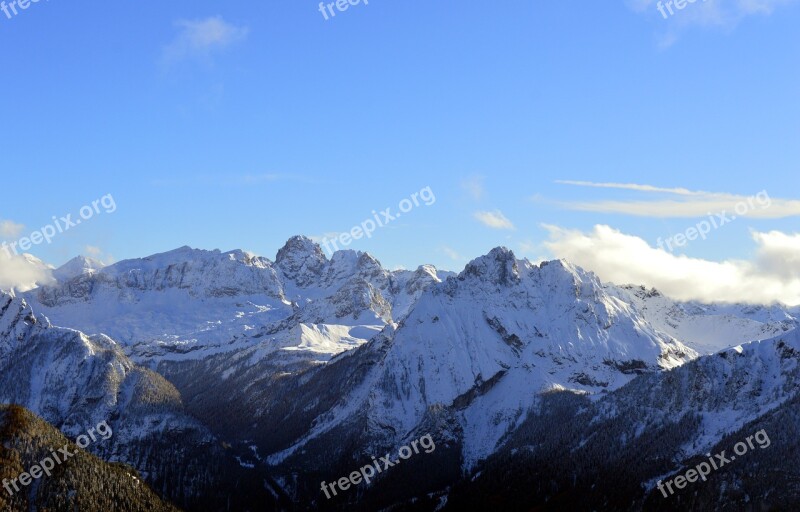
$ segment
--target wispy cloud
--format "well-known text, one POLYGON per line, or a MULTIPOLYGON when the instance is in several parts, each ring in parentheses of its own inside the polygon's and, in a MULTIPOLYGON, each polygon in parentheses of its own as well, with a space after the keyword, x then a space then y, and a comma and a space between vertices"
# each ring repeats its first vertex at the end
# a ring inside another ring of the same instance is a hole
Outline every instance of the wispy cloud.
POLYGON ((8 220, 0 220, 0 238, 15 238, 21 234, 25 227, 24 225, 8 220))
POLYGON ((246 26, 236 26, 227 22, 220 16, 195 20, 180 20, 175 23, 178 32, 174 40, 165 46, 162 53, 162 63, 168 66, 176 62, 187 59, 195 59, 208 60, 217 52, 237 42, 244 40, 250 31, 246 26))
POLYGON ((600 188, 622 189, 646 192, 662 192, 680 195, 704 195, 708 192, 693 191, 683 188, 665 188, 648 185, 625 183, 608 183, 584 181, 562 180, 556 180, 555 183, 570 185, 587 187, 600 188))
POLYGON ((319 184, 321 182, 313 178, 299 175, 289 174, 265 173, 263 174, 247 174, 239 176, 235 176, 230 179, 230 184, 241 185, 248 185, 265 183, 286 182, 297 182, 309 184, 319 184))
POLYGON ((678 40, 681 33, 692 28, 698 28, 717 27, 727 29, 735 28, 745 18, 757 15, 770 15, 778 8, 798 2, 797 0, 687 0, 628 0, 628 4, 631 9, 664 24, 664 28, 660 32, 659 44, 663 47, 668 47, 678 40), (682 5, 682 9, 675 6, 682 5))
POLYGON ((481 200, 485 193, 484 180, 484 176, 473 175, 461 181, 461 188, 473 199, 477 201, 481 200))
POLYGON ((615 213, 646 217, 665 218, 682 218, 703 217, 713 213, 727 212, 744 211, 743 215, 754 218, 773 219, 800 216, 800 201, 795 200, 772 198, 765 190, 751 196, 690 190, 683 188, 667 188, 637 184, 601 183, 578 181, 558 181, 561 183, 576 186, 630 190, 640 192, 661 194, 657 199, 647 200, 605 200, 582 202, 566 202, 556 203, 561 207, 574 210, 608 213, 615 213))
POLYGON ((208 174, 194 175, 186 177, 175 177, 156 179, 150 182, 152 186, 161 187, 211 186, 215 187, 230 186, 248 186, 264 184, 287 182, 294 182, 315 185, 322 184, 321 180, 311 177, 293 174, 267 173, 260 174, 208 174))
POLYGON ((493 229, 510 230, 514 230, 515 227, 511 221, 499 210, 495 210, 493 211, 481 211, 475 212, 473 216, 481 223, 493 229))
POLYGON ((776 231, 751 233, 757 248, 756 256, 750 261, 730 260, 718 262, 678 255, 651 246, 641 238, 623 233, 606 225, 598 225, 590 232, 563 229, 557 226, 545 225, 550 235, 545 245, 554 256, 566 259, 598 274, 602 280, 622 284, 641 284, 654 287, 671 297, 681 300, 691 300, 769 304, 777 300, 790 305, 800 305, 800 233, 789 234, 776 231))
POLYGON ((444 253, 447 257, 456 262, 460 261, 464 261, 467 259, 453 249, 448 246, 444 245, 440 247, 440 252, 444 253))

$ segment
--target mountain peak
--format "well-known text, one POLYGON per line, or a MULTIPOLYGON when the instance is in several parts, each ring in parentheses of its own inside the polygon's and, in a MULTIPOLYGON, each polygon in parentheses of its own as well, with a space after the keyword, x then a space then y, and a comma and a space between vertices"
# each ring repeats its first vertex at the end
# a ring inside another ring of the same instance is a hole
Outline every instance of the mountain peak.
POLYGON ((427 264, 423 264, 416 269, 415 274, 417 277, 428 276, 436 280, 436 281, 440 281, 437 272, 437 268, 433 265, 427 264))
POLYGON ((463 280, 469 277, 475 277, 487 280, 495 284, 508 285, 519 281, 520 278, 517 260, 513 252, 505 247, 498 247, 493 249, 486 255, 472 260, 459 275, 459 279, 463 280))
POLYGON ((312 282, 315 278, 320 276, 327 260, 319 245, 306 236, 294 236, 288 240, 284 246, 277 253, 275 262, 286 277, 293 280, 300 286, 304 286, 312 282))
POLYGON ((53 276, 60 281, 66 281, 84 275, 93 273, 105 267, 104 263, 85 256, 77 256, 60 267, 53 272, 53 276))
POLYGON ((575 275, 586 271, 583 270, 564 259, 555 259, 557 260, 543 261, 540 263, 539 268, 542 269, 548 268, 552 271, 557 272, 564 272, 575 275))
POLYGON ((593 295, 602 288, 602 284, 598 277, 591 271, 587 271, 563 259, 547 261, 541 262, 538 267, 534 267, 534 274, 540 279, 552 286, 566 286, 574 289, 576 293, 586 296, 593 295))

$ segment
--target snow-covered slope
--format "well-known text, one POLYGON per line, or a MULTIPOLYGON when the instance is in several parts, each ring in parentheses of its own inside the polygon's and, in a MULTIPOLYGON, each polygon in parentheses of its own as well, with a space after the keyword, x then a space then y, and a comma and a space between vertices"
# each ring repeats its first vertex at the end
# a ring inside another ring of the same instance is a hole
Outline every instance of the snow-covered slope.
POLYGON ((467 477, 471 483, 449 497, 447 510, 462 510, 465 502, 481 510, 491 496, 492 505, 503 509, 521 499, 527 508, 543 507, 555 510, 764 510, 797 508, 797 406, 800 394, 800 332, 793 330, 774 338, 750 343, 702 357, 670 371, 641 375, 621 388, 594 401, 563 392, 546 397, 504 447, 467 477), (664 497, 656 487, 658 481, 668 482, 693 467, 726 449, 730 464, 676 496, 664 497), (772 440, 771 448, 763 439, 744 454, 732 446, 749 438, 749 444, 758 430, 772 440), (514 475, 516 468, 527 469, 514 475))
MULTIPOLYGON (((328 260, 317 244, 304 237, 293 237, 278 253, 274 262, 239 250, 225 253, 184 248, 87 272, 50 287, 43 287, 26 295, 55 323, 106 334, 122 341, 126 352, 137 362, 156 369, 196 397, 220 387, 251 390, 241 399, 256 418, 270 409, 270 403, 254 405, 254 396, 269 396, 268 381, 254 385, 254 375, 262 372, 292 375, 332 360, 345 365, 355 361, 339 357, 375 339, 365 350, 379 363, 341 395, 341 403, 314 420, 314 429, 297 433, 296 439, 273 454, 273 461, 283 460, 300 446, 340 425, 354 410, 363 414, 377 439, 394 442, 418 428, 432 407, 447 407, 456 418, 466 466, 490 454, 522 419, 537 394, 553 389, 569 389, 595 394, 617 389, 639 374, 678 367, 703 353, 782 332, 794 321, 785 309, 680 304, 652 291, 600 283, 594 275, 560 260, 536 266, 501 247, 470 263, 456 278, 425 265, 414 271, 387 271, 369 254, 341 250, 328 260), (382 434, 389 424, 392 435, 382 434)), ((213 404, 206 401, 200 415, 209 414, 213 404)))
MULTIPOLYGON (((536 266, 525 260, 517 260, 510 250, 499 248, 469 264, 461 274, 429 288, 395 330, 388 330, 351 357, 340 357, 330 366, 354 366, 369 360, 377 361, 357 385, 333 393, 342 396, 337 404, 317 417, 311 430, 268 459, 275 465, 291 459, 301 450, 360 418, 367 426, 367 445, 396 446, 428 422, 432 411, 444 411, 454 420, 448 435, 462 442, 464 463, 467 468, 492 453, 509 433, 522 421, 538 395, 552 389, 570 389, 592 393, 615 389, 642 373, 677 367, 697 356, 694 351, 648 324, 634 307, 608 294, 596 276, 560 260, 536 266)), ((326 370, 321 371, 318 379, 327 379, 326 370)), ((331 379, 330 386, 340 385, 331 379)))
POLYGON ((747 423, 780 406, 792 397, 797 396, 800 389, 800 330, 795 329, 770 339, 743 344, 697 360, 675 371, 660 375, 648 376, 619 391, 601 407, 602 417, 614 417, 621 411, 637 408, 639 415, 639 430, 644 431, 649 426, 666 423, 669 418, 679 418, 689 414, 700 415, 701 421, 697 435, 682 450, 687 456, 701 453, 715 444, 725 435, 737 430, 747 423))
POLYGON ((639 373, 675 367, 696 357, 693 351, 643 322, 634 309, 606 294, 595 276, 559 260, 536 267, 525 260, 516 260, 510 251, 499 249, 470 263, 457 279, 452 279, 423 298, 398 331, 379 372, 381 385, 372 397, 371 419, 375 422, 392 425, 400 431, 413 431, 431 405, 457 406, 464 434, 465 458, 468 465, 492 452, 501 438, 515 426, 536 394, 555 388, 568 388, 590 392, 617 388, 639 373))
POLYGON ((680 340, 701 354, 709 354, 753 340, 767 339, 799 326, 797 308, 793 309, 776 304, 771 306, 736 304, 704 304, 696 302, 677 302, 663 295, 656 290, 647 290, 643 287, 625 286, 620 294, 623 299, 637 306, 644 316, 654 327, 680 340))
MULTIPOLYGON (((133 363, 114 340, 104 335, 88 336, 79 331, 51 326, 43 315, 37 316, 24 299, 0 293, 0 404, 19 404, 37 414, 72 438, 85 433, 87 429, 105 421, 112 427, 113 435, 107 442, 91 445, 90 450, 107 460, 123 462, 136 468, 145 480, 164 495, 183 504, 204 500, 226 502, 225 490, 215 487, 230 484, 238 479, 235 460, 222 447, 206 426, 186 413, 179 391, 160 375, 133 363), (205 489, 199 482, 216 485, 205 489)), ((264 494, 263 483, 257 486, 264 494)))
POLYGON ((151 436, 155 431, 186 429, 204 430, 201 425, 183 414, 180 396, 173 386, 157 374, 138 367, 125 356, 116 342, 104 335, 87 336, 79 331, 51 326, 43 316, 36 316, 30 306, 22 299, 0 293, 0 403, 14 403, 19 404, 38 414, 67 433, 77 434, 88 425, 95 425, 110 418, 119 419, 119 434, 130 438, 151 436), (157 426, 152 425, 148 414, 141 416, 137 412, 150 407, 160 409, 157 426))

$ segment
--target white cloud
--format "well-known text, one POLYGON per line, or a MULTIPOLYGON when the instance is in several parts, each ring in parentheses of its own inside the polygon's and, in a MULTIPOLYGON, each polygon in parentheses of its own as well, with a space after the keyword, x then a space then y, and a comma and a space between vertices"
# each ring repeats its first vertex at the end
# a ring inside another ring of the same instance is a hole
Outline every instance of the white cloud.
POLYGON ((727 29, 735 28, 745 18, 756 15, 770 15, 778 8, 797 2, 799 0, 705 0, 689 1, 681 4, 685 6, 681 9, 676 8, 674 2, 670 3, 672 15, 667 7, 668 0, 628 0, 628 4, 631 9, 642 14, 650 17, 662 24, 666 24, 660 38, 660 45, 664 47, 669 46, 677 40, 681 32, 694 27, 719 27, 727 29), (662 15, 660 8, 664 11, 662 15))
POLYGON ((683 188, 666 188, 649 185, 626 183, 610 183, 568 180, 556 180, 555 183, 585 187, 602 188, 621 189, 647 192, 662 192, 680 195, 704 195, 709 193, 700 191, 693 191, 683 188))
POLYGON ((461 188, 469 194, 473 199, 477 201, 481 200, 485 193, 484 182, 484 176, 471 176, 461 182, 461 188))
POLYGON ((787 234, 775 231, 765 233, 753 232, 753 239, 758 249, 753 260, 729 260, 718 262, 678 255, 652 247, 643 239, 623 233, 606 225, 598 225, 589 233, 552 226, 545 226, 551 235, 545 245, 554 256, 566 259, 598 274, 602 280, 622 284, 641 284, 654 287, 674 299, 768 304, 777 301, 792 305, 800 305, 800 234, 787 234))
POLYGON ((12 221, 8 220, 0 220, 0 238, 15 238, 21 234, 25 227, 24 225, 16 223, 12 221))
POLYGON ((681 10, 672 5, 672 16, 666 6, 667 0, 628 0, 628 4, 633 11, 644 13, 657 14, 659 19, 664 19, 658 8, 659 1, 668 15, 667 19, 686 26, 694 25, 701 26, 734 26, 744 18, 754 15, 771 15, 777 8, 794 3, 797 0, 698 0, 694 2, 686 2, 681 10))
POLYGON ((788 281, 796 281, 800 276, 800 234, 788 235, 777 230, 766 233, 753 232, 754 239, 760 247, 769 249, 759 251, 758 256, 759 265, 764 268, 769 268, 773 273, 782 277, 788 281))
POLYGON ((514 230, 515 228, 512 222, 507 218, 503 214, 499 209, 491 212, 485 211, 479 211, 474 213, 474 217, 483 224, 494 229, 499 229, 514 230))
POLYGON ((453 249, 445 245, 443 245, 439 250, 453 261, 462 261, 467 260, 463 256, 453 249))
POLYGON ((188 58, 194 58, 207 59, 216 51, 220 50, 246 38, 250 29, 246 27, 238 27, 223 20, 220 16, 198 20, 179 20, 175 24, 179 31, 174 40, 163 48, 162 61, 167 65, 188 58))
POLYGON ((39 260, 29 256, 13 255, 7 250, 0 249, 0 290, 5 290, 16 289, 19 291, 24 291, 34 287, 37 282, 42 283, 50 282, 52 278, 50 270, 46 265, 39 260))
POLYGON ((558 183, 587 187, 619 189, 647 193, 658 193, 663 196, 653 200, 605 200, 586 202, 568 202, 558 203, 562 207, 573 210, 609 213, 618 213, 637 216, 663 218, 683 218, 706 217, 712 214, 726 212, 755 218, 772 219, 800 216, 800 201, 796 200, 771 198, 765 189, 751 196, 690 190, 683 188, 663 188, 650 185, 634 184, 600 183, 577 181, 559 181, 558 183))

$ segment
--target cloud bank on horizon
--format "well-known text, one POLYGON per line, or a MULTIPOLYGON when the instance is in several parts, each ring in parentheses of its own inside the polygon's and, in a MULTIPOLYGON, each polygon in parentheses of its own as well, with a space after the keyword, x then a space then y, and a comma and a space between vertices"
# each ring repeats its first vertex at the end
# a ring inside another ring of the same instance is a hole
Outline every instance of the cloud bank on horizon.
POLYGON ((791 306, 800 305, 800 233, 788 234, 777 231, 751 233, 757 249, 754 260, 728 260, 719 262, 673 254, 665 250, 651 246, 641 238, 623 233, 607 225, 597 225, 589 232, 566 229, 556 226, 546 225, 551 238, 543 244, 553 254, 594 272, 604 281, 622 285, 630 284, 654 287, 674 299, 710 302, 734 302, 768 304, 779 301, 791 306))
MULTIPOLYGON (((607 224, 598 223, 588 232, 549 224, 544 226, 550 238, 542 244, 552 256, 565 259, 599 275, 601 279, 618 284, 630 284, 652 286, 674 299, 710 302, 738 302, 767 304, 779 301, 789 305, 800 305, 800 233, 785 233, 778 230, 762 231, 750 229, 751 243, 755 244, 755 255, 749 260, 731 259, 715 261, 673 253, 665 249, 660 238, 658 247, 652 246, 642 238, 627 234, 607 224)), ((771 198, 765 190, 749 196, 720 192, 709 192, 677 187, 661 187, 648 184, 558 180, 558 184, 612 191, 624 191, 646 196, 642 198, 615 200, 596 199, 580 202, 569 201, 556 204, 561 207, 570 210, 648 218, 702 218, 709 230, 718 216, 735 219, 737 214, 757 219, 779 219, 800 216, 800 201, 787 199, 771 198)))

